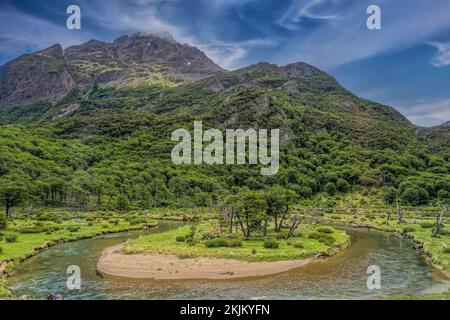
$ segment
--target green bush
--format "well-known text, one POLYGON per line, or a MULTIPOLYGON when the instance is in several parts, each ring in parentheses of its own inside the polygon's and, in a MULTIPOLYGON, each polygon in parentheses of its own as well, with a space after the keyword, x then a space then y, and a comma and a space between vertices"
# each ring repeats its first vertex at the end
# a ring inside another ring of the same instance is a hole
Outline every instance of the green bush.
POLYGON ((421 223, 420 226, 423 228, 433 228, 435 224, 431 222, 423 222, 425 223, 421 223))
POLYGON ((445 247, 447 246, 443 247, 442 252, 446 254, 450 254, 450 247, 445 247))
POLYGON ((0 254, 4 253, 3 252, 3 248, 1 246, 0 248, 0 254))
POLYGON ((442 229, 438 232, 438 234, 446 236, 449 236, 450 234, 450 230, 442 229))
POLYGON ((304 247, 305 246, 301 243, 295 243, 294 242, 293 247, 298 248, 299 248, 303 249, 304 247))
POLYGON ((242 247, 242 241, 241 241, 237 239, 233 239, 228 241, 228 246, 233 248, 238 247, 242 247))
POLYGON ((185 240, 186 240, 184 236, 177 236, 176 239, 177 242, 185 242, 185 240))
POLYGON ((213 239, 205 241, 205 246, 209 248, 215 248, 224 247, 228 247, 229 245, 229 244, 228 240, 221 238, 217 238, 213 239))
POLYGON ((15 235, 6 235, 5 237, 5 241, 8 243, 13 243, 17 242, 17 236, 15 235))
POLYGON ((402 234, 405 234, 410 232, 414 232, 415 230, 415 228, 411 227, 404 227, 402 230, 402 234))
POLYGON ((318 232, 323 233, 330 234, 334 233, 334 230, 328 227, 320 227, 316 229, 318 232))
POLYGON ((341 178, 339 180, 338 178, 337 184, 336 186, 338 191, 343 192, 347 192, 350 188, 350 187, 349 183, 345 180, 341 178))
POLYGON ((333 245, 335 241, 334 237, 329 234, 317 232, 315 231, 313 232, 311 232, 308 236, 309 238, 317 240, 329 246, 333 245))
POLYGON ((280 240, 285 239, 287 238, 288 232, 287 230, 284 230, 280 231, 280 232, 276 234, 276 239, 280 240))
POLYGON ((70 226, 66 228, 68 229, 67 230, 72 233, 75 232, 79 231, 80 227, 76 226, 70 226))
POLYGON ((127 221, 129 221, 130 225, 134 225, 146 223, 148 221, 144 218, 131 218, 127 221))
POLYGON ((274 239, 268 239, 266 240, 265 240, 264 244, 264 248, 272 249, 276 249, 279 248, 279 243, 274 239))

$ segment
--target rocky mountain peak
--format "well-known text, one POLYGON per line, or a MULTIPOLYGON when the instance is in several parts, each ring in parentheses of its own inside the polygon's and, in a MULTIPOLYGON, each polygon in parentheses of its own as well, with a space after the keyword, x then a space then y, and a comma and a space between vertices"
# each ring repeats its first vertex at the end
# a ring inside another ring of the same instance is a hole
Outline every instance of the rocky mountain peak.
POLYGON ((64 50, 59 43, 40 51, 20 57, 6 64, 0 68, 0 107, 11 106, 26 103, 46 100, 53 102, 60 100, 72 89, 78 86, 83 92, 87 92, 97 83, 105 83, 114 82, 117 86, 132 85, 142 82, 150 83, 163 81, 175 83, 199 79, 225 72, 200 50, 192 46, 176 42, 170 34, 154 34, 136 33, 131 36, 127 35, 121 36, 110 43, 94 39, 82 44, 69 47, 64 50))

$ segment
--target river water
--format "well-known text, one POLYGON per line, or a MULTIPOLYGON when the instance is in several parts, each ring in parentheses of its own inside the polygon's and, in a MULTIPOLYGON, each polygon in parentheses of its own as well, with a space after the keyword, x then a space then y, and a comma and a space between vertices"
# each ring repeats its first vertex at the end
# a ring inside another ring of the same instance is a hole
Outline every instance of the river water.
POLYGON ((52 248, 26 261, 8 281, 15 294, 38 298, 44 298, 53 293, 62 294, 65 299, 369 299, 397 294, 415 294, 427 292, 444 291, 448 286, 448 282, 436 271, 428 265, 420 253, 412 249, 412 241, 373 231, 347 229, 353 240, 349 248, 329 258, 315 261, 303 267, 281 274, 263 277, 231 280, 205 280, 179 281, 133 280, 110 277, 103 277, 96 272, 96 264, 103 249, 144 233, 162 232, 182 226, 181 222, 161 221, 158 226, 148 231, 114 234, 60 245, 52 248), (69 265, 78 265, 81 270, 81 290, 68 290, 66 285, 67 277, 66 270, 69 265), (373 264, 381 268, 381 288, 373 290, 367 289, 367 268, 373 264))

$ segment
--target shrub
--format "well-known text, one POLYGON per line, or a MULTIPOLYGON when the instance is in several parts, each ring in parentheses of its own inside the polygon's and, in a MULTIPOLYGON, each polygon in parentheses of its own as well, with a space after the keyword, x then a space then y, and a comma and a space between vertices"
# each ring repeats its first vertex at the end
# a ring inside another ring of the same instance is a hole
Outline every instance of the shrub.
POLYGON ((109 221, 110 223, 116 226, 119 225, 120 221, 119 219, 113 219, 109 221))
POLYGON ((176 239, 177 242, 185 242, 185 240, 186 240, 184 236, 177 236, 176 239))
POLYGON ((450 234, 450 230, 442 229, 438 232, 438 234, 443 235, 449 236, 450 234))
POLYGON ((214 238, 214 237, 211 233, 207 232, 203 232, 201 236, 201 239, 204 240, 209 240, 214 238))
POLYGON ((421 223, 420 226, 423 228, 433 228, 435 224, 431 222, 423 222, 425 223, 421 223))
POLYGON ((318 240, 318 241, 323 243, 329 246, 333 245, 335 241, 335 239, 329 234, 317 232, 315 231, 316 232, 311 232, 308 237, 312 239, 318 240))
POLYGON ((143 223, 145 223, 148 221, 144 218, 133 218, 129 219, 129 221, 130 225, 135 225, 143 223))
POLYGON ((414 232, 415 230, 415 228, 411 227, 405 227, 402 229, 402 233, 405 234, 410 232, 414 232))
POLYGON ((252 248, 251 253, 253 254, 257 254, 257 252, 256 248, 252 248))
POLYGON ((288 232, 287 230, 282 230, 282 231, 276 234, 276 239, 280 240, 285 239, 287 238, 288 232))
POLYGON ((224 247, 228 247, 229 245, 229 244, 228 240, 221 238, 217 238, 213 239, 205 241, 205 246, 209 248, 215 248, 224 247))
POLYGON ((446 254, 450 254, 450 247, 446 247, 446 246, 442 248, 442 252, 446 254))
POLYGON ((317 231, 321 233, 331 234, 334 233, 334 230, 328 227, 321 227, 317 228, 317 231))
POLYGON ((305 246, 301 243, 295 243, 294 242, 293 247, 298 248, 299 248, 303 249, 304 247, 305 246))
POLYGON ((5 237, 5 241, 8 243, 13 243, 17 242, 17 236, 15 235, 6 235, 5 237))
POLYGON ((233 248, 238 247, 242 247, 242 242, 240 240, 236 239, 233 239, 228 241, 228 246, 233 248))
POLYGON ((66 228, 68 229, 67 230, 72 233, 75 232, 79 231, 80 227, 76 226, 70 226, 66 228))
POLYGON ((264 248, 271 249, 275 249, 279 248, 279 243, 274 239, 268 239, 266 240, 265 240, 264 244, 264 248))

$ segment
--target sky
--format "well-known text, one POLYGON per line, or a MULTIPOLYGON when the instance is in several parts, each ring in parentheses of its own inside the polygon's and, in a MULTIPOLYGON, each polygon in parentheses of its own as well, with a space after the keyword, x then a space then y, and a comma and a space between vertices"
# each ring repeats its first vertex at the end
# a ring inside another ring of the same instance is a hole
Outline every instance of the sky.
POLYGON ((412 123, 423 126, 438 125, 450 119, 450 0, 197 0, 0 0, 0 65, 23 54, 29 53, 59 43, 64 47, 94 39, 110 41, 124 34, 132 34, 139 31, 153 33, 170 32, 177 41, 197 46, 219 65, 230 70, 263 61, 283 65, 293 62, 302 61, 318 67, 332 75, 345 87, 361 97, 392 106, 407 116, 412 123), (66 28, 67 10, 68 5, 78 5, 81 10, 81 30, 70 30, 66 28), (369 30, 365 22, 370 15, 367 11, 369 5, 378 5, 381 11, 381 30, 369 30))

